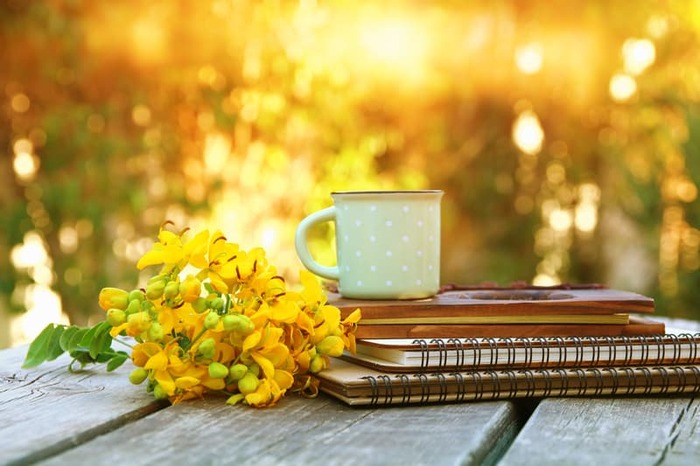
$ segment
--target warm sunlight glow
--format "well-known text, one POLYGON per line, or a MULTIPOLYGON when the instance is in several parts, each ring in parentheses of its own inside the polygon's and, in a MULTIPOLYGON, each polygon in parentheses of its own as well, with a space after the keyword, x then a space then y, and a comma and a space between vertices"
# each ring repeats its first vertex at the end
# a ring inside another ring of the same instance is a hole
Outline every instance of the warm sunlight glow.
POLYGON ((575 209, 574 218, 574 224, 577 230, 581 233, 587 234, 594 231, 598 223, 598 211, 600 199, 600 188, 596 185, 592 183, 584 183, 578 187, 579 201, 575 209))
POLYGON ((370 21, 361 27, 360 36, 360 42, 371 59, 375 62, 389 68, 401 68, 403 72, 416 73, 421 73, 428 47, 428 37, 417 24, 407 19, 387 19, 370 21))
POLYGON ((39 159, 33 153, 33 144, 27 139, 18 139, 13 146, 14 154, 13 165, 13 169, 18 179, 22 181, 31 181, 35 176, 39 167, 39 159))
POLYGON ((625 70, 632 75, 638 75, 644 72, 650 66, 654 63, 656 56, 656 50, 653 42, 647 39, 627 39, 622 48, 625 70))
POLYGON ((521 113, 517 118, 513 126, 512 134, 513 140, 517 147, 526 154, 532 155, 537 154, 541 150, 544 139, 544 132, 537 116, 534 112, 528 110, 521 113))
POLYGON ((542 46, 538 43, 530 43, 516 48, 515 57, 516 65, 521 72, 528 75, 536 74, 542 68, 543 60, 543 53, 542 46))
POLYGON ((637 93, 637 85, 636 81, 633 77, 626 74, 616 74, 610 79, 609 89, 611 97, 618 102, 624 102, 629 100, 637 93))
POLYGON ((205 140, 204 157, 205 170, 209 174, 216 174, 221 172, 224 168, 231 152, 232 144, 230 138, 220 133, 216 133, 207 135, 205 140))
POLYGON ((135 53, 135 57, 146 63, 152 63, 160 61, 163 57, 168 46, 165 25, 154 13, 148 17, 142 18, 134 22, 131 26, 131 42, 135 53))

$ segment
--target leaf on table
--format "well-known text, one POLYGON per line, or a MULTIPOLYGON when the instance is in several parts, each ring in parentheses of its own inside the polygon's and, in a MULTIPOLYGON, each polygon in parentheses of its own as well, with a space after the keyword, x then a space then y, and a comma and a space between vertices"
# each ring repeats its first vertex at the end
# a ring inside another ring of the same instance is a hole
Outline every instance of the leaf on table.
POLYGON ((51 334, 46 346, 46 355, 45 360, 48 361, 54 360, 64 353, 64 351, 60 345, 60 339, 66 328, 66 325, 56 325, 52 333, 51 334))
POLYGON ((24 361, 21 368, 27 368, 36 367, 47 360, 49 342, 56 328, 54 324, 48 324, 31 343, 24 361))

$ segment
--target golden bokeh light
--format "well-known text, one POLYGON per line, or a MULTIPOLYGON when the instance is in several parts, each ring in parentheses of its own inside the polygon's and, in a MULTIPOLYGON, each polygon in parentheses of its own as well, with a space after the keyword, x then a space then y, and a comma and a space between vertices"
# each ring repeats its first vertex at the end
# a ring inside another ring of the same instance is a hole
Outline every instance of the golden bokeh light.
POLYGON ((518 115, 513 125, 512 136, 514 142, 518 148, 526 154, 533 155, 538 153, 542 148, 545 135, 539 119, 534 112, 527 110, 518 115))
MULTIPOLYGON (((166 219, 179 227, 220 228, 245 248, 263 246, 282 272, 295 278, 299 265, 293 246, 295 224, 308 213, 329 206, 331 190, 445 188, 445 280, 456 282, 531 280, 539 286, 580 279, 604 281, 608 277, 672 299, 698 294, 690 289, 700 262, 696 149, 700 146, 700 17, 697 5, 668 2, 611 8, 606 2, 590 2, 585 9, 566 3, 554 8, 547 2, 432 2, 419 6, 405 2, 203 0, 183 5, 165 0, 148 2, 82 3, 66 7, 62 1, 16 11, 18 24, 0 33, 8 45, 7 67, 0 71, 6 120, 7 168, 0 215, 12 227, 0 247, 14 254, 1 265, 19 277, 13 299, 27 307, 50 288, 86 299, 88 285, 130 278, 131 266, 152 244, 154 233, 166 219), (624 268, 635 269, 640 257, 649 262, 638 280, 626 280, 624 268), (97 261, 109 265, 103 270, 90 269, 97 261), (636 237, 631 246, 620 237, 636 237)), ((312 246, 322 259, 333 261, 332 225, 320 231, 312 246)), ((72 317, 82 316, 85 301, 66 306, 72 317)))
POLYGON ((543 63, 543 50, 541 44, 535 42, 517 47, 515 51, 515 57, 516 65, 521 72, 528 75, 535 74, 541 70, 543 63))
POLYGON ((625 102, 630 100, 637 92, 637 83, 633 76, 623 73, 619 73, 612 76, 610 80, 609 89, 610 94, 614 101, 619 102, 625 102))
POLYGON ((656 50, 652 41, 648 39, 629 39, 624 42, 622 49, 625 72, 635 76, 641 74, 654 63, 656 56, 656 50))

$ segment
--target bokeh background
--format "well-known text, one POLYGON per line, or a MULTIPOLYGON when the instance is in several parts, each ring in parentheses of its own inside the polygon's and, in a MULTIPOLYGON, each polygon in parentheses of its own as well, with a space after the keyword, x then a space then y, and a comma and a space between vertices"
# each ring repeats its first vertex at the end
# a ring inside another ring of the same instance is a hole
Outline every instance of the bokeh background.
MULTIPOLYGON (((170 220, 179 228, 222 228, 228 239, 248 248, 261 245, 283 274, 293 281, 301 268, 293 248, 294 226, 307 214, 330 204, 331 190, 440 188, 444 190, 442 282, 467 284, 494 282, 504 285, 522 280, 542 285, 570 282, 594 282, 651 295, 661 314, 700 319, 700 205, 697 198, 700 167, 700 1, 600 0, 439 1, 129 0, 0 0, 0 347, 27 341, 47 322, 90 323, 101 317, 95 301, 102 286, 134 287, 140 279, 134 262, 150 247, 163 221, 170 220)), ((331 262, 331 227, 319 230, 312 246, 319 260, 331 262)))

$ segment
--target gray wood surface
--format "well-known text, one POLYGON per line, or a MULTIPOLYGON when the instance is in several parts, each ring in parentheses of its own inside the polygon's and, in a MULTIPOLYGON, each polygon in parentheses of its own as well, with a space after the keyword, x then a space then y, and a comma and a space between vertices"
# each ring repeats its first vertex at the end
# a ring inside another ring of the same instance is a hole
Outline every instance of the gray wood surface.
POLYGON ((287 396, 275 408, 258 410, 246 407, 231 407, 224 405, 222 398, 182 403, 151 415, 55 457, 43 464, 50 465, 74 464, 84 458, 91 458, 91 464, 180 464, 323 465, 376 464, 380 465, 487 464, 498 449, 506 447, 518 429, 515 409, 510 402, 495 402, 455 405, 370 409, 352 408, 325 396, 310 400, 295 396, 287 396))
POLYGON ((67 368, 70 358, 66 356, 33 369, 25 370, 20 369, 27 346, 0 351, 0 464, 15 464, 30 463, 57 453, 154 411, 164 406, 145 393, 144 387, 134 387, 128 380, 128 374, 133 366, 127 364, 113 373, 107 373, 103 365, 78 373, 69 373, 67 368))
POLYGON ((700 420, 698 400, 688 397, 664 397, 644 398, 627 397, 623 398, 554 398, 542 400, 500 463, 504 466, 529 465, 657 465, 664 464, 693 465, 700 464, 700 420))

